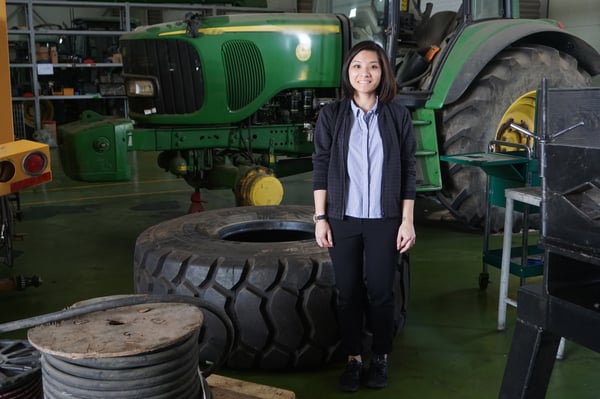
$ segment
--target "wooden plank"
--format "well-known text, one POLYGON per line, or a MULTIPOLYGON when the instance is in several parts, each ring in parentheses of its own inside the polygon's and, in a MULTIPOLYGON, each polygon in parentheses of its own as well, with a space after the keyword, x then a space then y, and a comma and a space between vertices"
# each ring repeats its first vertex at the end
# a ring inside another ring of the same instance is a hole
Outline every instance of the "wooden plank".
POLYGON ((235 379, 223 376, 213 374, 206 378, 215 399, 296 399, 295 393, 291 391, 282 389, 235 379))

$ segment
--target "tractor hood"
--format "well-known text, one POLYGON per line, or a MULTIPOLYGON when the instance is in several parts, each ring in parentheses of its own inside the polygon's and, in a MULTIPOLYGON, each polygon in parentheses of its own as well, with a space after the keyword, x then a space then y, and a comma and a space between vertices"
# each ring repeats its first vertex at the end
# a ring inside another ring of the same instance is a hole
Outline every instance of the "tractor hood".
POLYGON ((232 15, 203 18, 190 16, 186 21, 143 27, 121 37, 121 44, 125 77, 131 117, 141 124, 154 125, 195 125, 233 123, 245 120, 279 92, 296 88, 338 88, 342 57, 342 21, 335 15, 290 14, 270 14, 232 15))

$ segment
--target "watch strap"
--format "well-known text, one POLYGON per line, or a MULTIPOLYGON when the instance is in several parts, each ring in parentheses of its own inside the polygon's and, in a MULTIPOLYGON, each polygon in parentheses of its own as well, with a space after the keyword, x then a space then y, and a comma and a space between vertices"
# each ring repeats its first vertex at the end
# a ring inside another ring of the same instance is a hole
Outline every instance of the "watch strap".
POLYGON ((327 215, 325 214, 316 214, 314 215, 313 216, 313 222, 316 223, 318 221, 323 220, 327 220, 327 215))

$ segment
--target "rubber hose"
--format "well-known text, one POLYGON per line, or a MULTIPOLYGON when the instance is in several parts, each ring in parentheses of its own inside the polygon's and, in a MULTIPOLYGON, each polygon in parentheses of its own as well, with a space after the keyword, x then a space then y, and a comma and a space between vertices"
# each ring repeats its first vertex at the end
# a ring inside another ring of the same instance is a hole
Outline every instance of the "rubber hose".
POLYGON ((96 385, 103 385, 92 382, 97 376, 97 370, 102 369, 102 381, 107 381, 111 386, 113 382, 119 382, 119 387, 126 390, 133 389, 142 389, 167 383, 177 377, 181 363, 187 364, 196 361, 198 356, 197 346, 192 340, 188 340, 187 344, 176 347, 167 351, 158 352, 162 358, 162 363, 145 367, 142 363, 136 363, 136 359, 142 359, 146 356, 134 356, 111 358, 109 362, 104 358, 97 359, 93 367, 89 367, 85 359, 74 360, 45 354, 44 357, 48 370, 55 370, 55 379, 63 383, 82 389, 97 389, 96 385), (176 348, 185 347, 187 351, 186 356, 182 357, 176 348), (122 359, 123 361, 120 368, 115 368, 114 359, 122 359), (155 375, 152 380, 147 379, 148 375, 155 375), (77 380, 71 377, 78 376, 77 380), (127 360, 132 360, 128 364, 127 360))
MULTIPOLYGON (((120 307, 151 303, 184 303, 193 305, 198 307, 202 310, 214 314, 223 325, 226 331, 226 342, 225 347, 219 358, 205 370, 202 370, 202 374, 206 377, 219 368, 225 363, 230 352, 233 346, 235 333, 232 321, 223 309, 218 308, 214 305, 200 298, 181 295, 168 294, 166 295, 134 295, 115 298, 92 303, 79 305, 68 309, 24 319, 0 324, 0 334, 7 332, 34 327, 42 324, 53 323, 91 313, 120 307)), ((119 364, 119 358, 113 359, 113 364, 119 364)), ((140 359, 143 363, 146 360, 140 359)))
POLYGON ((409 86, 417 82, 430 73, 432 66, 430 63, 427 68, 424 72, 417 76, 405 82, 402 82, 398 83, 398 88, 401 88, 409 86))
POLYGON ((97 358, 93 369, 86 367, 79 368, 81 359, 69 359, 42 353, 42 369, 45 399, 61 399, 65 397, 84 399, 132 399, 136 398, 155 399, 197 399, 202 390, 201 379, 197 372, 198 356, 198 330, 183 342, 154 352, 155 358, 169 365, 170 370, 166 377, 161 368, 143 366, 143 360, 147 354, 111 358, 97 358), (184 348, 190 352, 190 356, 180 357, 180 347, 184 348), (105 373, 108 369, 111 374, 119 373, 118 378, 112 379, 105 373), (122 367, 116 371, 113 362, 117 358, 122 367), (77 370, 84 370, 79 374, 77 370))

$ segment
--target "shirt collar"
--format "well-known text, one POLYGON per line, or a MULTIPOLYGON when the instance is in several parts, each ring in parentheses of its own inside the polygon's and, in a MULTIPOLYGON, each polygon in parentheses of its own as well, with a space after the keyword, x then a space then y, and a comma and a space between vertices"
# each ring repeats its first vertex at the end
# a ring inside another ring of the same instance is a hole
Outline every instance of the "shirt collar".
POLYGON ((378 109, 378 95, 377 97, 373 108, 366 113, 360 108, 356 105, 353 99, 351 101, 351 106, 353 113, 356 117, 360 116, 361 114, 370 115, 377 113, 378 109))

